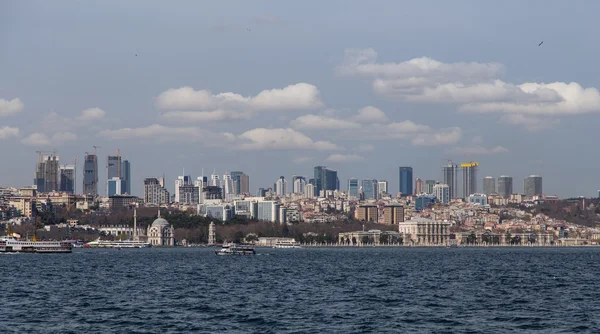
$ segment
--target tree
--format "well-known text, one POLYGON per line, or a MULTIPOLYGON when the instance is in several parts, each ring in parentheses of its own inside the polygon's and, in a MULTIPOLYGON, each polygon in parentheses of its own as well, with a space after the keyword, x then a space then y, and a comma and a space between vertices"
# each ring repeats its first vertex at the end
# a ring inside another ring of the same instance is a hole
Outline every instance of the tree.
POLYGON ((472 233, 467 237, 467 244, 475 244, 477 242, 477 238, 475 233, 474 232, 470 232, 472 233))
POLYGON ((361 239, 362 244, 370 244, 371 242, 371 238, 368 236, 363 236, 361 239))
POLYGON ((380 237, 379 240, 380 244, 385 244, 390 242, 390 236, 386 234, 382 233, 381 235, 380 233, 380 237))
POLYGON ((244 236, 243 232, 241 231, 236 231, 234 235, 234 243, 242 243, 244 236))

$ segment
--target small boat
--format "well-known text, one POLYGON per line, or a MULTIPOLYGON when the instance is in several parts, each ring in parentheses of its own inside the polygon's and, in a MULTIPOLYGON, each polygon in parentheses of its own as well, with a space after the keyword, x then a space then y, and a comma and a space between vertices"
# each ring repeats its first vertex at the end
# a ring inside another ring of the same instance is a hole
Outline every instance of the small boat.
POLYGON ((300 244, 294 241, 284 240, 280 240, 282 241, 277 241, 273 247, 274 248, 301 248, 300 244))
POLYGON ((218 255, 255 255, 256 253, 253 246, 251 245, 240 245, 232 243, 228 244, 223 244, 221 249, 219 250, 215 250, 215 254, 218 255))

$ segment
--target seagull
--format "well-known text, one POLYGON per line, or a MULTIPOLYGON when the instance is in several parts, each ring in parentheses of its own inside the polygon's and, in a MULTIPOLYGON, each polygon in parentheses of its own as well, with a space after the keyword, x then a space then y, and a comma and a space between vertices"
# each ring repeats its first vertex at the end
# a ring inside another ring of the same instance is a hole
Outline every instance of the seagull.
POLYGON ((542 45, 544 43, 542 40, 538 45, 538 47, 542 45))
POLYGON ((139 55, 135 54, 136 57, 139 55))
POLYGON ((247 28, 247 31, 251 31, 251 30, 247 28))

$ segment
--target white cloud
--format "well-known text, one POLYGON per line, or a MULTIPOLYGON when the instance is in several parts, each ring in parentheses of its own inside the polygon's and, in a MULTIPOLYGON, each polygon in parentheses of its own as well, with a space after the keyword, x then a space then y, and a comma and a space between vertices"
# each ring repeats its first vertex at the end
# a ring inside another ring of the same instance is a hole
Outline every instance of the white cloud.
POLYGON ((507 153, 510 151, 503 146, 498 146, 491 148, 487 148, 480 145, 473 145, 471 146, 455 147, 447 151, 447 153, 455 155, 461 155, 465 156, 470 155, 487 155, 496 154, 507 153))
POLYGON ((292 162, 295 164, 302 164, 310 162, 314 160, 314 158, 313 157, 305 156, 299 156, 301 157, 296 157, 292 159, 292 162))
POLYGON ((356 123, 332 117, 315 115, 305 115, 297 118, 291 122, 293 127, 299 129, 318 129, 322 130, 329 129, 355 129, 360 128, 360 125, 356 123))
POLYGON ((518 114, 507 114, 502 116, 501 121, 508 124, 522 126, 531 132, 536 132, 544 130, 551 129, 555 125, 560 123, 560 119, 535 117, 531 116, 518 114))
POLYGON ((358 149, 359 152, 369 152, 374 150, 375 148, 375 146, 370 144, 359 144, 358 149))
POLYGON ((7 139, 11 137, 18 137, 19 135, 19 128, 4 126, 5 127, 0 127, 0 140, 7 139))
POLYGON ((361 123, 383 123, 389 121, 388 117, 379 109, 370 105, 359 110, 357 115, 352 119, 355 121, 361 123))
POLYGON ((331 154, 326 160, 326 161, 331 162, 354 162, 363 160, 365 159, 361 156, 354 154, 346 154, 348 155, 340 154, 331 154))
POLYGON ((452 128, 443 129, 428 133, 420 133, 416 135, 411 138, 411 143, 416 146, 427 146, 450 145, 455 144, 459 142, 462 136, 462 130, 456 126, 452 128))
POLYGON ((220 137, 216 134, 208 132, 196 127, 169 127, 157 124, 153 124, 145 127, 133 128, 125 128, 110 130, 103 130, 99 132, 99 135, 108 139, 116 140, 131 139, 152 139, 187 142, 199 139, 212 139, 217 142, 220 140, 226 140, 227 136, 223 133, 220 137))
POLYGON ((81 111, 81 114, 77 118, 82 121, 95 121, 104 119, 105 115, 106 115, 105 111, 97 107, 93 108, 91 108, 81 111))
POLYGON ((71 141, 75 141, 78 137, 74 134, 69 132, 60 132, 56 133, 50 137, 43 133, 36 132, 29 135, 21 140, 22 143, 29 146, 43 146, 60 145, 67 142, 71 141))
MULTIPOLYGON (((419 103, 449 103, 458 105, 458 109, 465 112, 492 113, 545 116, 568 115, 600 112, 600 91, 593 87, 585 88, 575 82, 568 83, 562 82, 545 83, 527 82, 519 84, 511 83, 500 80, 505 70, 503 65, 496 63, 482 63, 470 62, 444 63, 427 57, 417 58, 398 63, 377 63, 377 53, 372 49, 347 49, 341 65, 336 68, 337 75, 371 78, 374 91, 379 95, 419 103)), ((502 120, 508 124, 523 125, 531 132, 549 128, 559 120, 553 119, 548 120, 519 117, 507 117, 502 120)))
POLYGON ((323 106, 318 88, 313 85, 305 83, 299 83, 294 85, 290 85, 282 89, 263 90, 254 97, 247 97, 231 92, 215 94, 207 90, 201 90, 197 91, 188 86, 175 89, 170 89, 160 94, 156 99, 156 106, 160 109, 169 110, 163 115, 171 120, 188 121, 219 121, 249 118, 253 112, 276 110, 304 110, 318 108, 323 106))
POLYGON ((338 150, 342 148, 328 141, 314 141, 309 137, 297 131, 290 128, 282 129, 284 128, 273 129, 257 128, 245 132, 237 136, 238 142, 235 147, 244 150, 268 150, 291 149, 315 150, 322 151, 338 150))
POLYGON ((16 98, 11 100, 7 100, 3 99, 0 98, 0 117, 3 116, 7 116, 19 113, 23 111, 24 109, 24 105, 20 99, 16 98))

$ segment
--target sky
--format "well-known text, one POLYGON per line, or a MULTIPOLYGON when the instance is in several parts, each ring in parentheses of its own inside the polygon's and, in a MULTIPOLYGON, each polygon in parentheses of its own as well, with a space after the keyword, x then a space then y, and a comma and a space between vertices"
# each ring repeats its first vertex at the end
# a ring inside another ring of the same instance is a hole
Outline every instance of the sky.
POLYGON ((513 175, 515 191, 523 192, 523 179, 530 174, 542 175, 544 194, 561 196, 596 196, 600 185, 597 173, 600 111, 600 46, 596 43, 600 22, 596 18, 600 5, 598 1, 506 1, 500 2, 458 1, 101 1, 1 1, 0 11, 0 186, 31 186, 38 150, 56 150, 63 164, 78 162, 77 189, 81 191, 83 155, 98 146, 100 185, 106 184, 106 156, 118 152, 132 163, 133 195, 143 195, 143 178, 165 176, 172 192, 175 178, 184 172, 193 177, 241 169, 250 176, 251 191, 272 186, 278 176, 313 175, 313 166, 322 165, 337 170, 343 188, 349 178, 388 180, 391 191, 398 192, 398 166, 413 166, 415 178, 441 180, 441 166, 451 160, 460 163, 474 160, 480 164, 478 186, 481 190, 483 176, 513 175))

